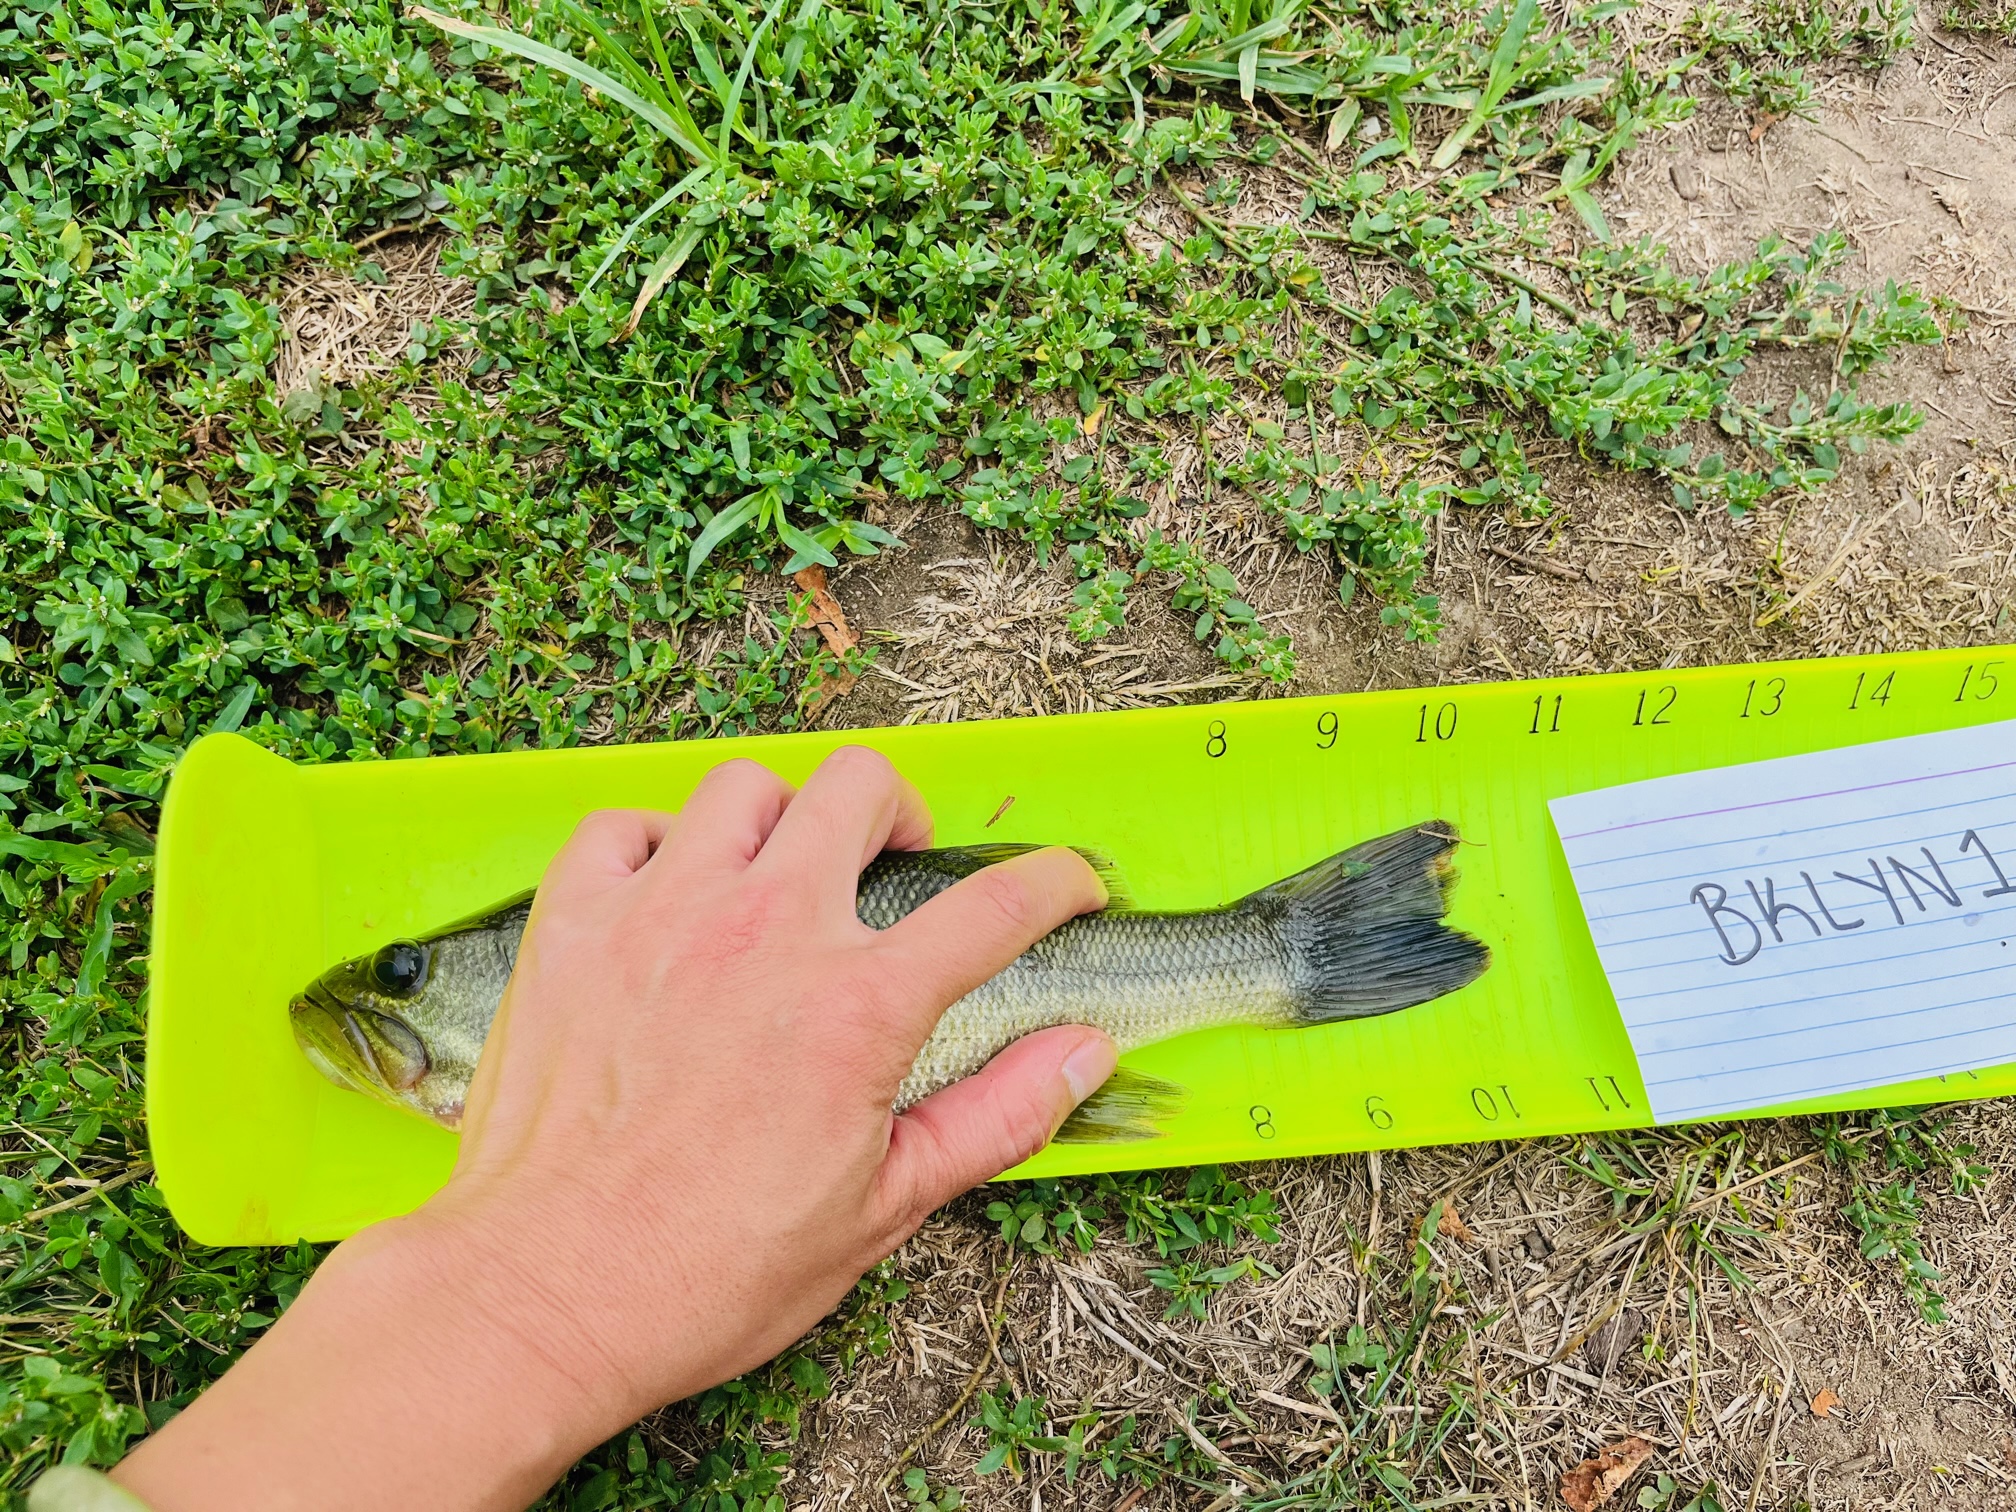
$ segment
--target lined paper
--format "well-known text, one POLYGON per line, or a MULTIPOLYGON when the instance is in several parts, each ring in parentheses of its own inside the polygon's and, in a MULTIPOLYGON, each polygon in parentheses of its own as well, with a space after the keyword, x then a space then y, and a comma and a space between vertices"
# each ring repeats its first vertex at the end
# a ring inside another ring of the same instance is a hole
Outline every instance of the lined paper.
POLYGON ((1655 1117, 1662 1123, 1705 1117, 2016 1061, 2016 721, 1689 773, 1555 799, 1549 804, 1595 944, 1637 1054, 1655 1117))

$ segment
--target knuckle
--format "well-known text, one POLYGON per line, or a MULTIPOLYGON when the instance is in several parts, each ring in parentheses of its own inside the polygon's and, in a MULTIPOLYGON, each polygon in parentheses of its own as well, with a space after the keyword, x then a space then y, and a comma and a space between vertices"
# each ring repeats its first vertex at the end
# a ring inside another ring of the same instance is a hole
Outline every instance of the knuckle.
POLYGON ((1043 926, 1037 901, 1023 878, 1015 871, 996 865, 976 873, 965 884, 971 892, 975 908, 1000 927, 1003 933, 1018 935, 1041 933, 1043 926))
POLYGON ((838 747, 826 757, 822 765, 837 774, 856 781, 886 783, 896 780, 895 769, 886 756, 870 747, 850 744, 838 747))
POLYGON ((575 840, 592 840, 620 832, 636 822, 635 811, 615 808, 591 810, 578 821, 573 832, 575 840))
POLYGON ((758 793, 779 787, 782 781, 767 768, 749 757, 736 757, 722 761, 705 773, 696 787, 695 793, 723 790, 735 793, 758 793))
POLYGON ((1046 1126, 1024 1125, 1019 1131, 1012 1147, 1012 1159, 1006 1169, 1010 1169, 1034 1157, 1048 1144, 1051 1134, 1046 1126))
POLYGON ((1018 1165, 1031 1158, 1046 1146, 1051 1136, 1049 1109, 1038 1095, 1031 1091, 1012 1099, 1011 1104, 1000 1109, 1003 1126, 1010 1130, 1012 1137, 1006 1144, 1012 1156, 1011 1165, 1018 1165))

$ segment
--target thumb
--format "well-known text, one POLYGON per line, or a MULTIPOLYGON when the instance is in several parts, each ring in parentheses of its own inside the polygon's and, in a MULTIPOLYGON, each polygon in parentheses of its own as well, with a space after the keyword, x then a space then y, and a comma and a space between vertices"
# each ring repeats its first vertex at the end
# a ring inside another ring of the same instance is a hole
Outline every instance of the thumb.
POLYGON ((895 1118, 881 1180, 889 1204, 905 1233, 949 1199, 1016 1166, 1042 1148, 1074 1108, 1110 1077, 1118 1056, 1112 1040, 1098 1029, 1069 1024, 1026 1036, 1001 1051, 980 1071, 929 1096, 895 1118))

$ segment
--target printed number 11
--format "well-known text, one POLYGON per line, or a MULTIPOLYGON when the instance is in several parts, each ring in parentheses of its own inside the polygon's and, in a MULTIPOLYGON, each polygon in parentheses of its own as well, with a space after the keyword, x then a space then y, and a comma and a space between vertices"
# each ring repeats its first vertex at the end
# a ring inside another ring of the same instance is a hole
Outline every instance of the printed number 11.
POLYGON ((1627 1109, 1633 1105, 1614 1075, 1587 1076, 1585 1080, 1605 1112, 1613 1111, 1611 1097, 1627 1109), (1606 1096, 1605 1083, 1609 1091, 1606 1096))
MULTIPOLYGON (((1553 697, 1552 703, 1551 720, 1544 726, 1546 733, 1558 733, 1560 729, 1560 722, 1563 700, 1563 695, 1558 694, 1553 697)), ((1532 722, 1528 734, 1538 734, 1543 732, 1544 695, 1535 696, 1532 722)))

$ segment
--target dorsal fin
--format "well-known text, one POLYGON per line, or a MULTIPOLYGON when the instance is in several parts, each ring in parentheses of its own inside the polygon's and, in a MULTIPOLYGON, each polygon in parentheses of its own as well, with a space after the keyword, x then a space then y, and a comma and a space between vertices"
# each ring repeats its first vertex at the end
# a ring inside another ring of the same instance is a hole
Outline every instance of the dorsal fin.
MULTIPOLYGON (((870 867, 892 862, 900 857, 905 865, 943 878, 942 884, 931 889, 931 895, 986 867, 1049 847, 1034 843, 990 842, 967 846, 938 848, 914 853, 884 852, 870 867)), ((1104 913, 1134 912, 1134 901, 1114 863, 1101 853, 1084 847, 1070 847, 1091 866, 1108 892, 1104 913)))

